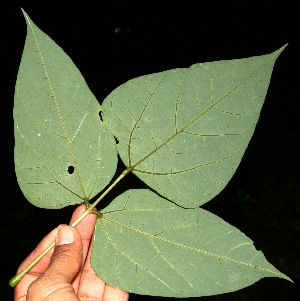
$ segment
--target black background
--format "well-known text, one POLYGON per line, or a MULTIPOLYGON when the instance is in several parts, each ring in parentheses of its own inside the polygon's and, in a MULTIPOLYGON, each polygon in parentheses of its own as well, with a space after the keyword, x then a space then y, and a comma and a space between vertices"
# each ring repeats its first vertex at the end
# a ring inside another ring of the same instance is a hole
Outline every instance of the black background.
MULTIPOLYGON (((20 8, 24 9, 38 26, 62 47, 81 71, 92 91, 100 102, 116 87, 134 77, 179 67, 186 67, 199 62, 239 58, 270 53, 288 42, 288 46, 277 61, 274 69, 268 94, 255 133, 238 170, 226 188, 204 207, 240 229, 252 239, 257 247, 263 251, 269 261, 294 280, 294 284, 275 278, 264 279, 249 287, 233 293, 202 298, 200 300, 267 300, 275 298, 279 300, 298 300, 300 275, 299 170, 299 114, 300 88, 299 63, 300 45, 299 41, 300 9, 297 1, 140 1, 2 1, 0 8, 0 65, 1 137, 1 192, 0 219, 1 251, 0 300, 13 300, 13 289, 9 288, 8 282, 20 263, 41 239, 45 235, 60 223, 67 223, 74 207, 54 211, 36 208, 27 202, 19 188, 14 173, 13 150, 14 145, 12 112, 15 83, 26 34, 26 26, 20 8), (114 33, 117 27, 122 27, 122 33, 114 33)), ((127 179, 115 194, 120 190, 139 185, 133 176, 127 179)), ((130 300, 162 300, 158 297, 138 296, 131 294, 130 300)))

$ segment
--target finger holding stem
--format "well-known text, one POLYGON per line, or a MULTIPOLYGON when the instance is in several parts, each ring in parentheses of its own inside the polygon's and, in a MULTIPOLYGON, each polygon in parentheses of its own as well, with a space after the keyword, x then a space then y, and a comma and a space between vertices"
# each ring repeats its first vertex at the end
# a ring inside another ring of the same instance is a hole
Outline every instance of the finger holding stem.
MULTIPOLYGON (((108 192, 112 190, 118 182, 130 172, 134 169, 130 167, 129 167, 121 173, 121 175, 105 190, 95 202, 88 207, 86 209, 82 215, 71 224, 72 228, 78 225, 88 214, 93 213, 94 210, 96 206, 108 193, 108 192)), ((24 268, 23 270, 13 277, 11 279, 9 282, 10 287, 15 287, 28 272, 46 255, 49 251, 55 247, 55 242, 52 243, 52 244, 48 246, 45 250, 24 268)))

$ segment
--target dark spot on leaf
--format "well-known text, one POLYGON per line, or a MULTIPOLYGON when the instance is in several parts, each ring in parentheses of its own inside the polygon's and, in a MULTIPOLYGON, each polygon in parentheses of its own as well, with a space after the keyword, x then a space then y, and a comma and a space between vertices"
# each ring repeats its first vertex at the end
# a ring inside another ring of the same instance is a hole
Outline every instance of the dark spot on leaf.
POLYGON ((73 174, 74 172, 74 168, 75 170, 74 166, 70 166, 72 165, 68 166, 68 169, 67 170, 69 174, 73 174))
POLYGON ((115 139, 116 144, 120 143, 119 142, 118 138, 116 136, 115 139))
POLYGON ((99 116, 102 123, 103 121, 103 111, 99 111, 99 116))

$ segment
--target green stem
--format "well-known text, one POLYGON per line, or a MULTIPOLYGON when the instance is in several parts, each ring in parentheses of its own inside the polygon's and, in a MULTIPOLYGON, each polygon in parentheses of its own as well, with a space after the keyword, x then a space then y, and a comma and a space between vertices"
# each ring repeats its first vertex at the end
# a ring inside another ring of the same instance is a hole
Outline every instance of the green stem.
POLYGON ((50 245, 36 258, 23 270, 12 278, 9 282, 9 284, 11 287, 15 287, 19 282, 31 268, 33 268, 46 254, 55 246, 55 242, 54 242, 50 245))
MULTIPOLYGON (((116 186, 116 184, 130 172, 133 170, 133 167, 129 167, 121 173, 121 175, 104 191, 94 203, 90 205, 78 219, 74 221, 71 225, 73 227, 77 226, 87 215, 91 213, 99 202, 116 186)), ((26 274, 44 257, 51 249, 55 247, 55 242, 54 242, 50 245, 36 258, 27 266, 20 272, 16 275, 9 281, 9 285, 14 288, 26 274)))

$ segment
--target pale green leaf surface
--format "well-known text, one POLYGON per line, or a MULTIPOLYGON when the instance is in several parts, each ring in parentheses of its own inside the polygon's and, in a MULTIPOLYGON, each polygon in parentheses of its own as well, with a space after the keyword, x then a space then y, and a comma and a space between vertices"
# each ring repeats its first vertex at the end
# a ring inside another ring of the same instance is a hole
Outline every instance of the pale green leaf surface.
POLYGON ((118 150, 123 161, 128 166, 134 166, 134 173, 152 188, 165 197, 184 207, 195 207, 209 201, 223 189, 231 178, 239 164, 254 131, 267 90, 275 60, 284 48, 284 47, 271 54, 243 59, 196 64, 187 69, 176 69, 144 76, 131 80, 114 90, 104 101, 102 106, 112 131, 119 141, 118 150))
POLYGON ((102 211, 103 217, 98 219, 95 234, 95 240, 91 262, 94 269, 101 279, 113 287, 117 287, 125 291, 141 294, 180 297, 206 296, 234 291, 250 285, 264 277, 279 277, 289 279, 270 264, 261 252, 256 250, 252 241, 236 228, 230 225, 217 216, 201 208, 191 209, 183 209, 163 199, 149 190, 129 190, 118 197, 106 208, 102 211))
POLYGON ((51 208, 59 208, 67 205, 80 203, 93 197, 109 183, 116 170, 117 158, 113 137, 108 129, 106 122, 101 122, 98 114, 101 109, 99 104, 89 89, 79 70, 61 48, 37 27, 24 12, 27 25, 27 36, 18 75, 15 92, 14 118, 15 126, 15 167, 19 184, 24 194, 29 201, 38 207, 51 208), (68 171, 69 165, 75 168, 73 174, 68 171))

